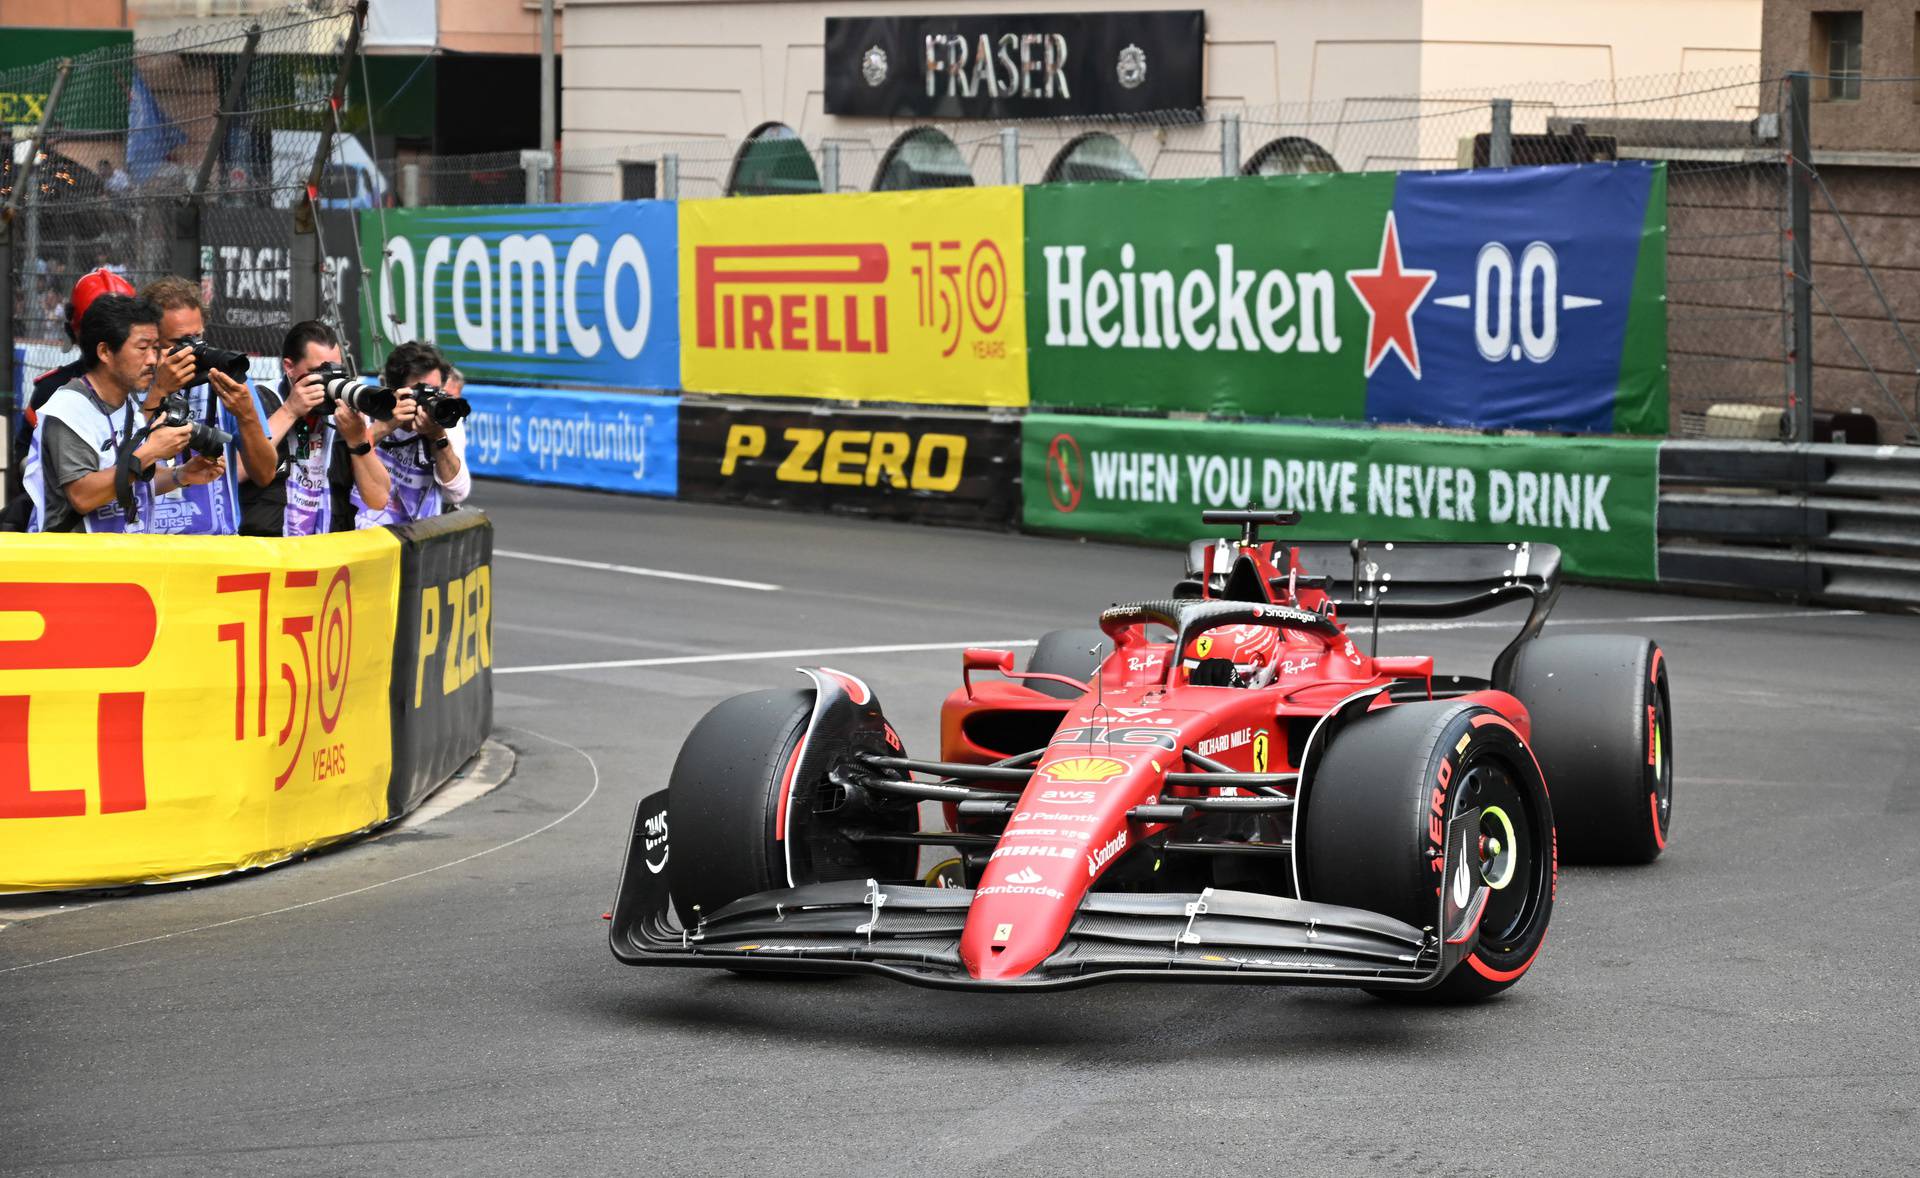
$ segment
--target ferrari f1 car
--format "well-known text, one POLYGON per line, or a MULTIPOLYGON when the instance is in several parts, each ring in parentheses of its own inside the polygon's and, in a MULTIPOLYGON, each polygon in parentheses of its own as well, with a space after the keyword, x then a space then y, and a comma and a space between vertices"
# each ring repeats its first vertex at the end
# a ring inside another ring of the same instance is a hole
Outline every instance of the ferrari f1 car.
POLYGON ((869 685, 837 670, 807 669, 810 687, 739 695, 712 709, 688 736, 666 787, 639 803, 612 916, 612 951, 629 964, 721 967, 744 973, 868 972, 935 987, 1015 990, 1137 980, 1344 984, 1386 996, 1468 1001, 1499 993, 1530 970, 1549 926, 1559 858, 1647 863, 1664 848, 1670 819, 1673 747, 1666 662, 1653 641, 1620 635, 1539 637, 1559 590, 1559 551, 1545 544, 1305 543, 1278 547, 1258 529, 1298 521, 1290 512, 1206 512, 1204 522, 1239 526, 1240 536, 1191 544, 1187 572, 1168 598, 1114 605, 1099 614, 1099 629, 1044 636, 1022 673, 1008 651, 966 650, 961 685, 944 701, 938 761, 911 757, 869 685), (1517 601, 1529 612, 1485 678, 1435 673, 1433 658, 1363 654, 1354 637, 1383 618, 1451 618, 1517 601), (923 878, 917 862, 929 846, 958 852, 944 874, 923 878))

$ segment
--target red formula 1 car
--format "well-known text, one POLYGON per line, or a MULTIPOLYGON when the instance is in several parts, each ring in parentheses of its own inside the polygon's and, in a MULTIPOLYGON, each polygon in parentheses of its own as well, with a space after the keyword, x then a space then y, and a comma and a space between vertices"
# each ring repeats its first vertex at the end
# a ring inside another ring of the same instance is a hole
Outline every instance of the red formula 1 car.
POLYGON ((1286 512, 1206 512, 1206 523, 1239 525, 1241 537, 1192 544, 1187 574, 1168 599, 1110 606, 1094 631, 1047 634, 1021 674, 1007 651, 967 650, 962 683, 942 707, 940 760, 911 758, 868 685, 839 671, 808 669, 812 687, 735 696, 706 714, 685 742, 667 787, 640 802, 612 916, 612 950, 624 962, 782 972, 871 972, 940 988, 1031 989, 1125 979, 1358 985, 1376 993, 1468 1000, 1493 995, 1526 974, 1542 945, 1554 899, 1558 858, 1645 863, 1665 847, 1673 780, 1667 668, 1654 642, 1627 636, 1537 637, 1558 592, 1558 550, 1542 544, 1318 543, 1276 547, 1258 529, 1298 520, 1286 512), (1434 672, 1432 658, 1363 654, 1352 633, 1384 617, 1455 617, 1514 601, 1530 612, 1485 679, 1434 672), (916 868, 924 847, 955 847, 959 868, 925 881, 916 868))

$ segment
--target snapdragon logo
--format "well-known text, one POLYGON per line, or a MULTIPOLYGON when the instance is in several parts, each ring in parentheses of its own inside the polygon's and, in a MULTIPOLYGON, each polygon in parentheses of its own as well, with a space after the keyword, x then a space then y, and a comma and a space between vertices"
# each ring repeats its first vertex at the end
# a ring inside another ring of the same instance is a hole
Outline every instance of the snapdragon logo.
POLYGON ((1239 269, 1233 244, 1216 244, 1217 269, 1191 269, 1180 275, 1168 270, 1136 270, 1136 248, 1129 242, 1120 248, 1118 269, 1088 268, 1086 246, 1045 246, 1042 251, 1046 266, 1047 346, 1208 351, 1338 353, 1342 345, 1335 320, 1335 280, 1332 272, 1239 269))
POLYGON ((603 250, 601 239, 586 232, 558 244, 545 233, 511 234, 492 244, 480 235, 430 237, 417 254, 415 240, 399 236, 388 241, 380 277, 380 327, 389 340, 436 340, 444 312, 450 318, 461 347, 471 352, 553 356, 565 351, 590 359, 609 347, 623 359, 637 358, 646 346, 653 298, 650 270, 641 242, 632 234, 620 234, 603 250))

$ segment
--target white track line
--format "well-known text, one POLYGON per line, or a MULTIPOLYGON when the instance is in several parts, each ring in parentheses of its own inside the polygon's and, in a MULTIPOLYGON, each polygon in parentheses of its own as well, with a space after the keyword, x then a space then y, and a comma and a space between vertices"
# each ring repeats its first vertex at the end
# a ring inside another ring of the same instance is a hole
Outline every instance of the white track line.
MULTIPOLYGON (((998 648, 1034 646, 1034 639, 939 643, 876 645, 709 654, 564 663, 493 669, 495 675, 657 667, 799 658, 835 657, 845 655, 935 652, 977 647, 998 648)), ((1617 618, 1549 620, 1549 626, 1600 626, 1746 620, 1775 620, 1862 615, 1865 610, 1825 610, 1656 615, 1617 618)), ((1381 633, 1486 629, 1517 629, 1517 620, 1382 624, 1381 633)), ((1372 630, 1365 620, 1349 623, 1350 632, 1359 637, 1372 630)))
POLYGON ((586 795, 567 812, 540 827, 507 841, 480 850, 451 861, 332 895, 256 913, 149 937, 0 969, 0 975, 73 960, 111 951, 159 942, 170 939, 288 913, 360 894, 450 868, 517 845, 565 822, 594 799, 601 784, 601 775, 597 763, 590 754, 570 743, 523 728, 503 725, 578 754, 587 761, 592 771, 592 784, 586 795))
POLYGON ((578 568, 764 592, 778 592, 783 588, 775 584, 693 574, 664 570, 506 550, 495 549, 493 556, 578 568))
POLYGON ((998 648, 1032 646, 1037 643, 1033 638, 1020 640, 878 645, 711 654, 555 664, 494 669, 494 674, 546 673, 563 671, 653 667, 796 658, 808 658, 860 654, 881 654, 960 650, 972 647, 998 648))

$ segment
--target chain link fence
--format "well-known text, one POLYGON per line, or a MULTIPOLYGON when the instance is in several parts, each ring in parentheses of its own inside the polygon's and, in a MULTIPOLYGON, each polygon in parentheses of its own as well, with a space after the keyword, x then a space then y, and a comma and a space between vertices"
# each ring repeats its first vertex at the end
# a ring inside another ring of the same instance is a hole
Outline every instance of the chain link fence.
MULTIPOLYGON (((137 287, 168 273, 199 273, 208 309, 208 335, 217 343, 275 356, 287 323, 293 212, 307 185, 324 129, 337 126, 331 98, 354 19, 350 8, 303 6, 231 23, 204 22, 163 38, 103 49, 70 60, 57 102, 50 103, 63 65, 59 61, 0 74, 0 91, 36 95, 52 110, 47 136, 34 144, 34 177, 12 226, 14 343, 65 352, 65 301, 76 277, 103 266, 120 272, 137 287), (197 260, 179 256, 180 217, 198 209, 197 260)), ((321 175, 317 196, 323 213, 322 238, 352 237, 352 210, 384 199, 384 181, 356 143, 342 136, 321 175)), ((36 127, 8 128, 12 144, 0 169, 0 201, 8 197, 36 127)), ((335 302, 343 269, 357 253, 350 240, 327 240, 335 302)))

